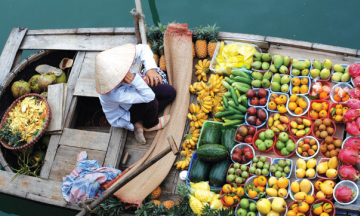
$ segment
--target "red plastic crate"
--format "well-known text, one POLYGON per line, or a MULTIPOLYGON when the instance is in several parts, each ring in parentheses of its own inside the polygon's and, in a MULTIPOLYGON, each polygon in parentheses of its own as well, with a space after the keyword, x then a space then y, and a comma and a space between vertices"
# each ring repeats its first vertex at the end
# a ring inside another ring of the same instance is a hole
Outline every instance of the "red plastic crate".
MULTIPOLYGON (((333 140, 340 140, 342 144, 342 140, 339 138, 335 136, 333 136, 333 140)), ((329 158, 329 159, 331 158, 327 157, 320 151, 320 155, 321 154, 323 158, 329 158)), ((322 145, 326 142, 325 141, 324 139, 320 144, 320 148, 321 146, 322 145)))
POLYGON ((259 137, 260 132, 268 130, 266 129, 262 129, 258 131, 257 131, 253 138, 253 140, 252 144, 255 150, 259 152, 267 152, 271 151, 274 147, 276 143, 277 140, 275 135, 272 140, 273 140, 273 144, 270 148, 265 150, 266 151, 260 151, 255 144, 255 141, 260 138, 259 137))
POLYGON ((312 110, 312 105, 314 102, 321 103, 326 102, 328 106, 328 109, 326 110, 327 112, 327 114, 329 114, 330 106, 330 101, 324 100, 311 100, 310 103, 310 107, 308 113, 308 117, 312 120, 320 119, 324 119, 328 117, 328 115, 326 115, 326 117, 319 118, 321 117, 316 118, 312 118, 310 115, 310 113, 313 109, 312 110))
POLYGON ((310 129, 308 133, 303 136, 297 136, 291 133, 291 125, 289 128, 289 134, 292 134, 290 135, 297 139, 303 138, 310 135, 311 133, 312 130, 313 132, 314 126, 313 121, 308 117, 304 116, 300 116, 298 117, 294 117, 294 118, 290 123, 293 121, 297 118, 308 119, 311 123, 310 129))
MULTIPOLYGON (((324 85, 326 85, 330 87, 330 91, 327 97, 323 99, 326 100, 330 98, 330 96, 332 89, 332 84, 329 82, 327 81, 323 81, 319 80, 315 82, 319 82, 323 84, 324 85)), ((311 93, 313 89, 312 89, 314 84, 316 83, 312 83, 310 88, 310 92, 309 95, 311 93)))
MULTIPOLYGON (((284 114, 280 114, 281 117, 281 115, 285 116, 289 119, 289 123, 288 123, 286 128, 284 132, 288 131, 291 120, 289 116, 290 115, 284 114)), ((276 113, 272 114, 268 119, 269 121, 269 118, 274 116, 276 113)), ((268 125, 268 121, 266 124, 268 130, 269 129, 270 129, 268 125)), ((280 132, 276 133, 274 134, 279 134, 280 132)))
MULTIPOLYGON (((227 207, 235 207, 239 204, 241 199, 239 197, 239 202, 235 203, 237 204, 231 205, 230 206, 226 204, 225 203, 223 199, 225 198, 223 197, 220 199, 223 205, 227 207)), ((221 188, 220 195, 220 196, 224 194, 222 189, 221 188)))
POLYGON ((333 202, 328 199, 316 199, 313 204, 312 204, 310 208, 311 212, 310 216, 311 215, 315 215, 311 213, 313 212, 312 211, 313 207, 315 204, 323 202, 323 204, 328 203, 330 203, 331 204, 333 208, 331 212, 327 214, 329 214, 329 216, 335 216, 336 210, 336 209, 333 202))
MULTIPOLYGON (((291 205, 295 203, 296 204, 297 204, 301 201, 295 200, 297 201, 292 201, 288 206, 288 211, 292 210, 291 207, 291 205)), ((306 216, 310 216, 311 214, 311 210, 309 207, 309 211, 304 214, 306 216)))
MULTIPOLYGON (((281 150, 278 150, 275 145, 273 148, 274 154, 278 156, 280 158, 289 158, 295 153, 296 149, 296 147, 295 148, 293 152, 286 156, 282 156, 281 154, 281 150)), ((293 142, 295 143, 295 147, 296 145, 296 141, 297 142, 295 138, 288 132, 289 138, 289 139, 293 140, 293 142)))
MULTIPOLYGON (((321 141, 325 140, 320 138, 319 138, 315 136, 314 125, 311 131, 312 131, 312 136, 318 140, 321 141)), ((333 137, 334 137, 336 133, 336 126, 335 122, 331 120, 332 125, 334 129, 334 131, 333 135, 330 136, 333 137)))
POLYGON ((336 105, 340 104, 344 107, 348 107, 347 103, 332 103, 329 109, 328 118, 329 118, 335 122, 336 123, 344 123, 344 122, 343 120, 339 122, 338 122, 334 120, 333 120, 332 116, 333 117, 331 113, 331 109, 336 107, 336 105))

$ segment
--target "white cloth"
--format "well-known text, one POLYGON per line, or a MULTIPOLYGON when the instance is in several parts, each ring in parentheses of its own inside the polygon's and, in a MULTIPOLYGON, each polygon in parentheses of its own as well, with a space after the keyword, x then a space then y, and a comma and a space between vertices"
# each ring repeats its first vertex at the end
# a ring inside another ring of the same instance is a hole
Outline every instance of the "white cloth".
MULTIPOLYGON (((135 74, 134 80, 129 84, 121 82, 117 87, 110 92, 106 94, 99 96, 103 111, 105 114, 108 121, 112 126, 117 127, 125 128, 132 131, 134 130, 134 125, 130 121, 130 114, 129 110, 133 104, 140 103, 147 103, 155 99, 155 95, 152 90, 141 77, 139 74, 137 74, 131 67, 130 72, 135 74)), ((153 53, 148 45, 138 44, 140 45, 136 45, 136 54, 135 59, 133 65, 140 59, 144 66, 144 70, 146 71, 157 68, 155 61, 153 58, 153 53)))

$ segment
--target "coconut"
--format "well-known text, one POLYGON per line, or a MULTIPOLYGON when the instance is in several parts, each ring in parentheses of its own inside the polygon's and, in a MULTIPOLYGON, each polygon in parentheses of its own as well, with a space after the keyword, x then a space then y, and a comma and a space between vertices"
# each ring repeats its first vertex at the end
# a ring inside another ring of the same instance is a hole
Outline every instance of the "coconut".
POLYGON ((61 75, 56 78, 56 83, 66 83, 67 78, 65 72, 63 71, 61 75))
POLYGON ((14 98, 17 98, 23 96, 23 95, 31 93, 31 88, 29 83, 23 80, 19 80, 19 81, 14 82, 11 87, 11 91, 14 98))
POLYGON ((48 92, 46 91, 45 91, 40 94, 40 95, 46 98, 46 100, 48 96, 48 92))
POLYGON ((40 94, 38 93, 41 93, 42 90, 40 89, 38 84, 38 80, 40 76, 39 74, 32 76, 30 80, 29 81, 29 82, 32 92, 36 93, 40 94))
POLYGON ((48 85, 55 84, 56 82, 56 75, 49 73, 45 73, 47 74, 43 74, 39 77, 38 82, 38 84, 40 88, 41 89, 45 91, 47 91, 48 87, 48 85))

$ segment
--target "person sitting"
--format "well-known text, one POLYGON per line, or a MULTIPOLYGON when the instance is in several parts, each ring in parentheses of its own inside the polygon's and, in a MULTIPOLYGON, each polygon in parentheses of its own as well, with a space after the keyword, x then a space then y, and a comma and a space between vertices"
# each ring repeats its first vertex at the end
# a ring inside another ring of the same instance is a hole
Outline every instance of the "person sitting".
POLYGON ((136 140, 143 144, 147 143, 144 136, 144 131, 151 131, 163 129, 170 120, 170 115, 166 115, 159 118, 158 114, 162 112, 168 104, 170 104, 176 98, 176 91, 172 86, 167 84, 165 73, 158 68, 153 58, 153 54, 149 46, 141 44, 137 45, 131 44, 127 44, 101 52, 97 55, 95 61, 95 72, 96 90, 100 95, 100 103, 108 121, 113 127, 119 127, 134 131, 136 140), (145 67, 142 73, 144 78, 134 71, 133 67, 139 59, 145 67))

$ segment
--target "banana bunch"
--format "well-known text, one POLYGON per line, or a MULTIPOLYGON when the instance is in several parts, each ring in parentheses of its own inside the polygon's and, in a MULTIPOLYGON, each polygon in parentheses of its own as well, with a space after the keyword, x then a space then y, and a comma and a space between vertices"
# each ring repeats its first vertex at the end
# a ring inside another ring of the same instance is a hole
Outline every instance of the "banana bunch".
POLYGON ((195 84, 189 86, 189 89, 192 94, 193 94, 197 93, 198 89, 197 91, 197 87, 199 83, 197 82, 193 83, 195 84))
POLYGON ((213 98, 208 95, 210 94, 206 93, 202 93, 204 94, 199 94, 197 98, 197 101, 200 106, 201 110, 206 113, 208 113, 212 110, 213 104, 213 98))
POLYGON ((189 108, 190 112, 187 117, 188 117, 189 120, 191 120, 190 124, 191 130, 195 130, 192 128, 197 128, 202 127, 203 123, 208 119, 208 115, 202 111, 201 107, 197 104, 191 104, 189 108))
POLYGON ((183 170, 188 169, 188 167, 190 163, 191 158, 194 151, 193 150, 189 150, 187 147, 184 151, 181 151, 181 155, 185 155, 184 156, 181 161, 176 162, 174 165, 175 167, 176 165, 176 169, 180 169, 183 170))
POLYGON ((185 149, 184 145, 187 147, 185 148, 194 149, 196 148, 196 146, 200 133, 200 129, 195 129, 194 131, 189 134, 187 134, 186 138, 183 144, 183 148, 185 149))
POLYGON ((195 73, 196 76, 197 74, 197 80, 200 81, 201 79, 206 82, 207 80, 207 74, 209 71, 209 67, 211 62, 206 59, 202 60, 204 61, 200 60, 199 60, 197 65, 195 65, 195 67, 197 70, 195 73))

